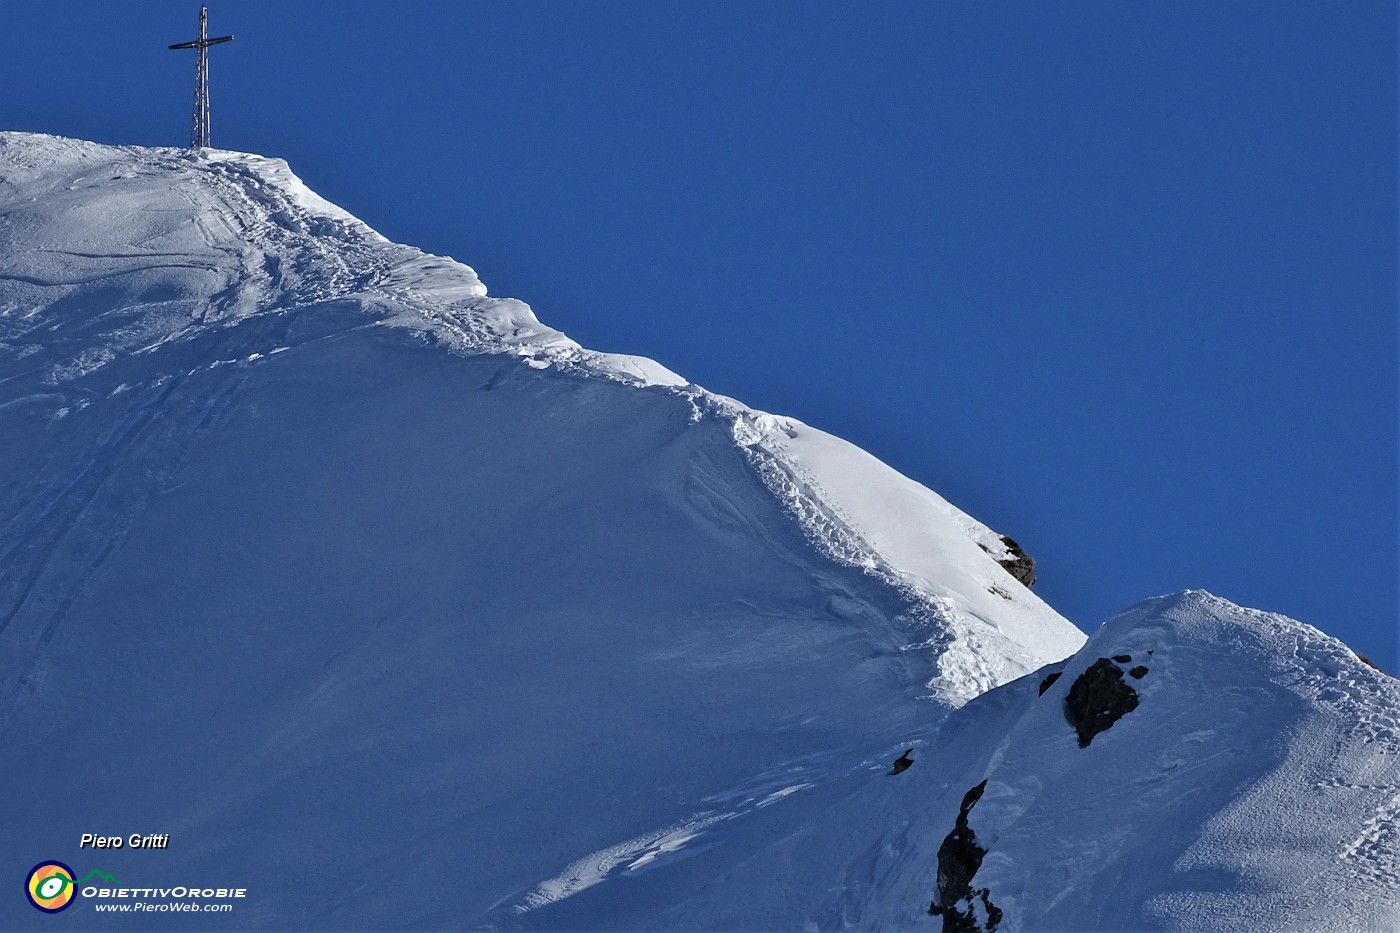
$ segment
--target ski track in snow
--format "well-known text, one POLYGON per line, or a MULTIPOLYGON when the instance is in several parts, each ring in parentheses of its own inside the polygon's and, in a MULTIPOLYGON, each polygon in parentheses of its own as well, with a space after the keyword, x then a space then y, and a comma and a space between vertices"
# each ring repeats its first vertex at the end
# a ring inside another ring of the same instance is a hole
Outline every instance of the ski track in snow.
POLYGON ((659 831, 645 834, 590 854, 572 863, 557 876, 542 882, 512 909, 522 914, 550 905, 601 883, 613 872, 621 867, 625 873, 639 871, 664 856, 676 853, 700 836, 709 827, 739 815, 735 812, 712 814, 698 813, 691 819, 659 831))
POLYGON ((570 863, 561 873, 537 884, 534 889, 510 908, 517 914, 530 913, 605 882, 611 875, 625 876, 653 866, 682 851, 716 825, 737 820, 783 802, 825 782, 863 772, 873 775, 885 773, 896 752, 887 750, 879 756, 867 757, 850 766, 848 755, 837 752, 806 756, 767 770, 738 785, 703 798, 700 803, 707 806, 683 821, 592 852, 570 863))

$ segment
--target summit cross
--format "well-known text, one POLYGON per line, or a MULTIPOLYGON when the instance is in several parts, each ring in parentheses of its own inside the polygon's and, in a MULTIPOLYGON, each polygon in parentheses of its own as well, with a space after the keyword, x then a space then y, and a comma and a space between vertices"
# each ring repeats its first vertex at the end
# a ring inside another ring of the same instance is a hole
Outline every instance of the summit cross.
POLYGON ((208 47, 231 41, 235 37, 231 35, 214 38, 207 38, 207 7, 201 6, 199 26, 199 38, 193 41, 169 45, 170 50, 189 49, 196 49, 198 53, 197 71, 190 148, 195 149, 210 147, 210 122, 208 76, 208 47))

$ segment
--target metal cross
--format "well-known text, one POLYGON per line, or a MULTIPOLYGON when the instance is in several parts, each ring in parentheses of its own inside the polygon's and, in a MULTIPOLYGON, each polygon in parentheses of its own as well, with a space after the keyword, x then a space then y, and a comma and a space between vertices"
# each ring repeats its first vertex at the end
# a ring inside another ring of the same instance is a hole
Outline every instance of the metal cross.
POLYGON ((201 6, 199 30, 199 38, 193 41, 170 45, 168 49, 196 49, 198 53, 197 72, 190 149, 206 148, 210 146, 210 125, 208 75, 208 58, 207 51, 210 46, 232 41, 234 35, 212 38, 207 37, 207 7, 201 6))

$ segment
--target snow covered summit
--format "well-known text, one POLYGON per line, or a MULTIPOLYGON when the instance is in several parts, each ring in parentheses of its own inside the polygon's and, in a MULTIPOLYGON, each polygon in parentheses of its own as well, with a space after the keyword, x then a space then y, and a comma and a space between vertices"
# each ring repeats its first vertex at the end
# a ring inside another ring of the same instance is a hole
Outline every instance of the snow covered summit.
MULTIPOLYGON (((205 883, 248 890, 233 912, 199 915, 199 928, 655 930, 919 929, 932 931, 1396 929, 1400 913, 1396 820, 1400 809, 1400 688, 1313 628, 1196 592, 1147 601, 1085 637, 1018 582, 1015 545, 918 484, 836 437, 700 389, 651 360, 589 351, 539 322, 524 303, 491 297, 469 267, 390 242, 307 190, 280 161, 236 153, 112 147, 31 134, 0 133, 0 733, 12 764, 0 785, 14 802, 0 832, 13 880, 47 858, 142 889, 205 883), (162 852, 78 849, 82 833, 169 835, 162 852), (912 746, 912 765, 894 776, 890 763, 912 746)), ((108 911, 84 894, 66 912, 110 929, 149 929, 168 917, 108 911)), ((19 897, 0 898, 0 929, 35 929, 38 915, 19 897)))
MULTIPOLYGON (((615 926, 650 903, 673 902, 746 857, 755 841, 804 824, 870 766, 969 698, 1075 651, 1085 637, 1009 575, 1001 536, 862 451, 812 428, 706 392, 649 360, 587 351, 540 323, 522 302, 490 298, 469 267, 392 243, 308 191, 279 161, 232 153, 116 147, 10 132, 0 135, 0 650, 4 663, 3 737, 26 769, 10 790, 72 801, 64 811, 30 810, 8 825, 27 858, 64 857, 83 831, 130 825, 172 836, 158 868, 181 877, 237 871, 259 892, 247 909, 281 925, 453 927, 491 916, 536 926, 615 926), (459 892, 449 902, 384 894, 385 874, 459 892)), ((156 870, 133 852, 115 852, 101 867, 120 876, 156 870)))
POLYGON ((827 557, 880 578, 909 601, 912 613, 931 625, 929 650, 940 660, 934 691, 956 703, 1074 649, 1083 636, 996 565, 1009 551, 999 535, 853 447, 791 419, 766 415, 694 386, 649 359, 588 351, 544 324, 520 301, 490 298, 472 269, 389 241, 308 190, 281 161, 229 152, 120 148, 32 134, 0 133, 4 221, 0 236, 7 263, 0 298, 8 355, 23 362, 9 404, 50 406, 58 418, 155 380, 188 380, 207 368, 236 367, 223 381, 237 383, 245 370, 267 367, 272 356, 325 340, 357 343, 361 328, 379 328, 374 338, 403 352, 429 341, 466 358, 484 357, 500 368, 500 376, 558 386, 561 378, 604 378, 637 388, 656 389, 689 412, 690 422, 721 425, 757 475, 827 557))

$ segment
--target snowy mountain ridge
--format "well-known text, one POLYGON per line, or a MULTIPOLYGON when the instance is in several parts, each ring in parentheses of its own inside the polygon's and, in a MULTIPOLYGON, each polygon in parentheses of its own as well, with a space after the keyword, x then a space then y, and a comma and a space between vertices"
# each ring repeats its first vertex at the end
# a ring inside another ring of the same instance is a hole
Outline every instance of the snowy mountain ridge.
MULTIPOLYGON (((1012 544, 935 494, 837 437, 703 390, 648 359, 589 351, 542 324, 523 302, 490 297, 470 267, 391 242, 308 190, 281 161, 237 153, 113 147, 34 134, 0 133, 0 735, 16 763, 2 784, 14 800, 64 803, 13 808, 0 832, 3 872, 16 879, 42 858, 152 886, 219 880, 248 887, 247 902, 202 924, 214 929, 749 930, 907 929, 991 933, 1037 930, 1395 930, 1400 923, 1400 686, 1312 627, 1195 591, 1147 600, 1083 636, 998 564, 1018 556, 1012 544), (162 853, 79 850, 81 832, 168 832, 162 853), (906 747, 913 766, 891 773, 906 747)), ((37 915, 15 886, 0 902, 0 929, 34 929, 37 915)), ((103 928, 149 929, 152 916, 103 914, 103 928)), ((80 896, 66 916, 93 923, 100 898, 80 896)))
MULTIPOLYGON (((5 160, 3 191, 43 192, 47 212, 41 224, 26 223, 24 206, 6 197, 7 279, 25 286, 12 300, 25 307, 21 319, 52 324, 57 308, 82 306, 74 300, 90 282, 186 274, 180 299, 155 300, 130 285, 118 327, 100 331, 52 364, 43 381, 56 386, 105 366, 117 353, 147 354, 200 333, 298 309, 353 301, 371 324, 410 330, 459 354, 507 354, 532 368, 676 392, 691 401, 695 419, 714 417, 726 422, 764 480, 829 557, 885 579, 910 600, 912 616, 935 631, 926 644, 941 659, 931 689, 956 704, 1077 648, 1083 635, 995 565, 1009 553, 1000 535, 853 446, 793 419, 763 413, 694 385, 649 358, 590 351, 539 321, 527 304, 514 299, 491 298, 474 271, 464 264, 389 242, 367 225, 311 192, 282 160, 228 151, 124 148, 25 133, 0 133, 0 158, 5 160), (192 208, 176 225, 164 217, 140 223, 131 249, 132 217, 152 196, 145 179, 179 194, 192 208), (950 581, 949 570, 970 565, 977 570, 950 581), (81 252, 39 244, 84 242, 81 252), (121 242, 103 242, 108 230, 120 231, 121 242), (60 219, 51 212, 54 201, 67 204, 60 219), (115 213, 124 221, 115 228, 103 219, 115 213)), ((286 348, 263 345, 247 356, 275 354, 286 348)))

